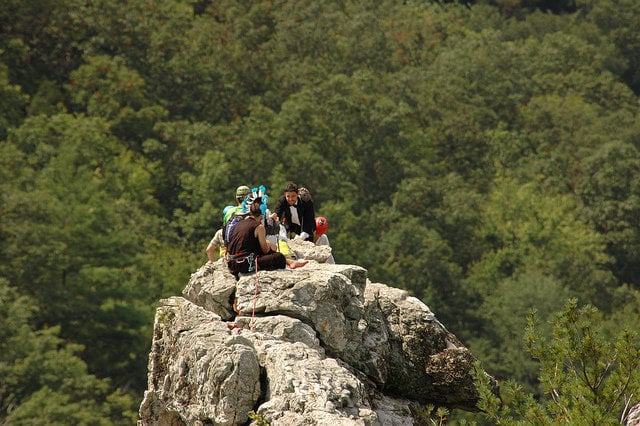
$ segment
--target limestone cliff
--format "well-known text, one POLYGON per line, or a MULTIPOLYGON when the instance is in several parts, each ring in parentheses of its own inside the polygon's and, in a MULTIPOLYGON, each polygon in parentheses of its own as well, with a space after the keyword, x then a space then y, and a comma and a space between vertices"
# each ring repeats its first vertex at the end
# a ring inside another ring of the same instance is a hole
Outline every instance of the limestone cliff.
POLYGON ((264 271, 235 279, 221 261, 207 263, 192 275, 181 296, 163 300, 156 313, 148 371, 148 387, 141 405, 139 425, 233 425, 258 424, 249 417, 252 411, 270 425, 418 425, 416 409, 427 404, 474 411, 478 396, 471 375, 474 358, 467 348, 438 321, 427 306, 404 291, 368 281, 366 269, 351 265, 333 265, 320 263, 327 257, 308 247, 298 247, 297 255, 312 259, 307 266, 294 270, 264 271))

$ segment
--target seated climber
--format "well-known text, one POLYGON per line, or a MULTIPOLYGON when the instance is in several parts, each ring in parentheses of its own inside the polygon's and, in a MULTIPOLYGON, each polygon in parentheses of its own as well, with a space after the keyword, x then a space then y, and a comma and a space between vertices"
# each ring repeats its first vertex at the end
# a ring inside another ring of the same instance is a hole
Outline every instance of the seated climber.
POLYGON ((209 261, 214 262, 216 261, 215 250, 219 250, 219 257, 223 257, 226 253, 226 246, 224 245, 223 234, 223 229, 221 228, 215 233, 212 239, 209 243, 205 250, 209 261))
MULTIPOLYGON (((237 188, 235 197, 236 205, 229 205, 224 208, 222 212, 223 222, 223 227, 233 215, 242 212, 243 208, 243 202, 245 199, 251 192, 248 186, 242 185, 237 188)), ((205 249, 209 261, 214 262, 216 259, 215 251, 219 251, 219 257, 224 257, 226 253, 226 247, 223 236, 223 232, 224 228, 217 230, 213 237, 205 249)))
POLYGON ((232 215, 243 211, 243 203, 247 197, 251 194, 251 190, 248 186, 242 185, 236 189, 236 194, 235 198, 236 202, 236 205, 230 205, 226 206, 223 210, 223 226, 225 225, 232 215))
POLYGON ((295 269, 306 265, 308 261, 291 259, 276 251, 274 246, 267 241, 265 228, 262 221, 261 197, 250 200, 248 217, 237 224, 228 244, 225 259, 231 273, 238 278, 238 274, 250 272, 257 270, 273 270, 287 268, 295 269))

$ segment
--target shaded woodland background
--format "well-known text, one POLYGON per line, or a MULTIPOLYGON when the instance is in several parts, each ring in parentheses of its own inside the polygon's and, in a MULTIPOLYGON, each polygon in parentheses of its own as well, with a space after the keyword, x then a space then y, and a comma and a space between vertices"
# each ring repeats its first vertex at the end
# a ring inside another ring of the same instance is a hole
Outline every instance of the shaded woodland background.
POLYGON ((613 335, 626 327, 637 328, 640 284, 640 31, 640 3, 635 0, 354 1, 110 0, 3 0, 0 9, 0 372, 0 424, 18 424, 134 424, 144 388, 155 304, 160 298, 180 294, 190 274, 206 261, 205 246, 222 221, 221 208, 232 203, 235 186, 264 184, 275 197, 289 180, 312 189, 318 214, 327 217, 335 260, 368 268, 371 280, 406 289, 426 303, 499 380, 514 380, 534 395, 541 396, 538 364, 522 346, 528 311, 535 307, 545 333, 545 322, 571 298, 598 308, 598 322, 613 335))

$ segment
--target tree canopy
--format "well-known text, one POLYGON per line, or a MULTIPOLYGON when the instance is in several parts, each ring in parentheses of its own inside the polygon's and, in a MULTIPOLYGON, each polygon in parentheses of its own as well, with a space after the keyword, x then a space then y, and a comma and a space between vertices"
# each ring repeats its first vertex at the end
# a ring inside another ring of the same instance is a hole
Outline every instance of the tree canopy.
MULTIPOLYGON (((579 306, 592 306, 602 318, 584 313, 585 319, 605 321, 631 352, 639 347, 637 337, 624 333, 640 288, 640 126, 639 113, 640 3, 634 0, 296 1, 175 0, 157 1, 6 0, 0 13, 0 291, 0 349, 0 369, 8 381, 0 390, 0 422, 28 422, 46 416, 52 425, 71 415, 77 424, 130 424, 144 391, 154 305, 160 298, 180 293, 190 274, 207 260, 204 247, 221 224, 223 206, 232 203, 236 185, 266 185, 269 195, 278 195, 290 180, 312 189, 318 214, 329 219, 329 236, 336 261, 365 266, 371 279, 404 289, 423 300, 499 380, 513 380, 541 402, 548 398, 549 377, 537 375, 539 367, 574 343, 568 337, 549 353, 542 347, 521 348, 527 314, 534 307, 543 323, 561 311, 575 316, 579 306)), ((538 342, 553 335, 553 328, 542 326, 538 342)), ((611 413, 623 409, 611 400, 611 413)))

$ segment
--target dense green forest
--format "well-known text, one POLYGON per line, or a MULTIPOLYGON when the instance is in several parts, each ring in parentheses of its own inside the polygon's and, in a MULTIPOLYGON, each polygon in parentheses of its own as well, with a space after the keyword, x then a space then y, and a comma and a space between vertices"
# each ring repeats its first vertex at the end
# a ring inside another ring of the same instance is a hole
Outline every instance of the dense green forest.
POLYGON ((574 416, 591 415, 589 424, 610 424, 623 419, 626 407, 640 400, 640 379, 633 360, 640 344, 634 332, 640 317, 640 3, 636 0, 483 0, 474 1, 306 0, 294 1, 174 0, 3 0, 0 9, 0 415, 0 424, 134 424, 144 389, 155 306, 160 298, 180 294, 191 273, 207 261, 204 251, 238 185, 265 185, 270 195, 278 195, 289 180, 312 189, 318 214, 326 216, 336 261, 367 267, 371 280, 406 289, 429 305, 440 321, 470 347, 487 371, 509 386, 510 399, 502 406, 488 396, 484 406, 490 416, 470 415, 477 422, 517 421, 524 418, 567 419, 551 406, 582 391, 592 396, 587 407, 574 406, 574 416), (604 388, 605 381, 623 385, 604 388), (508 412, 510 402, 522 404, 508 412))

